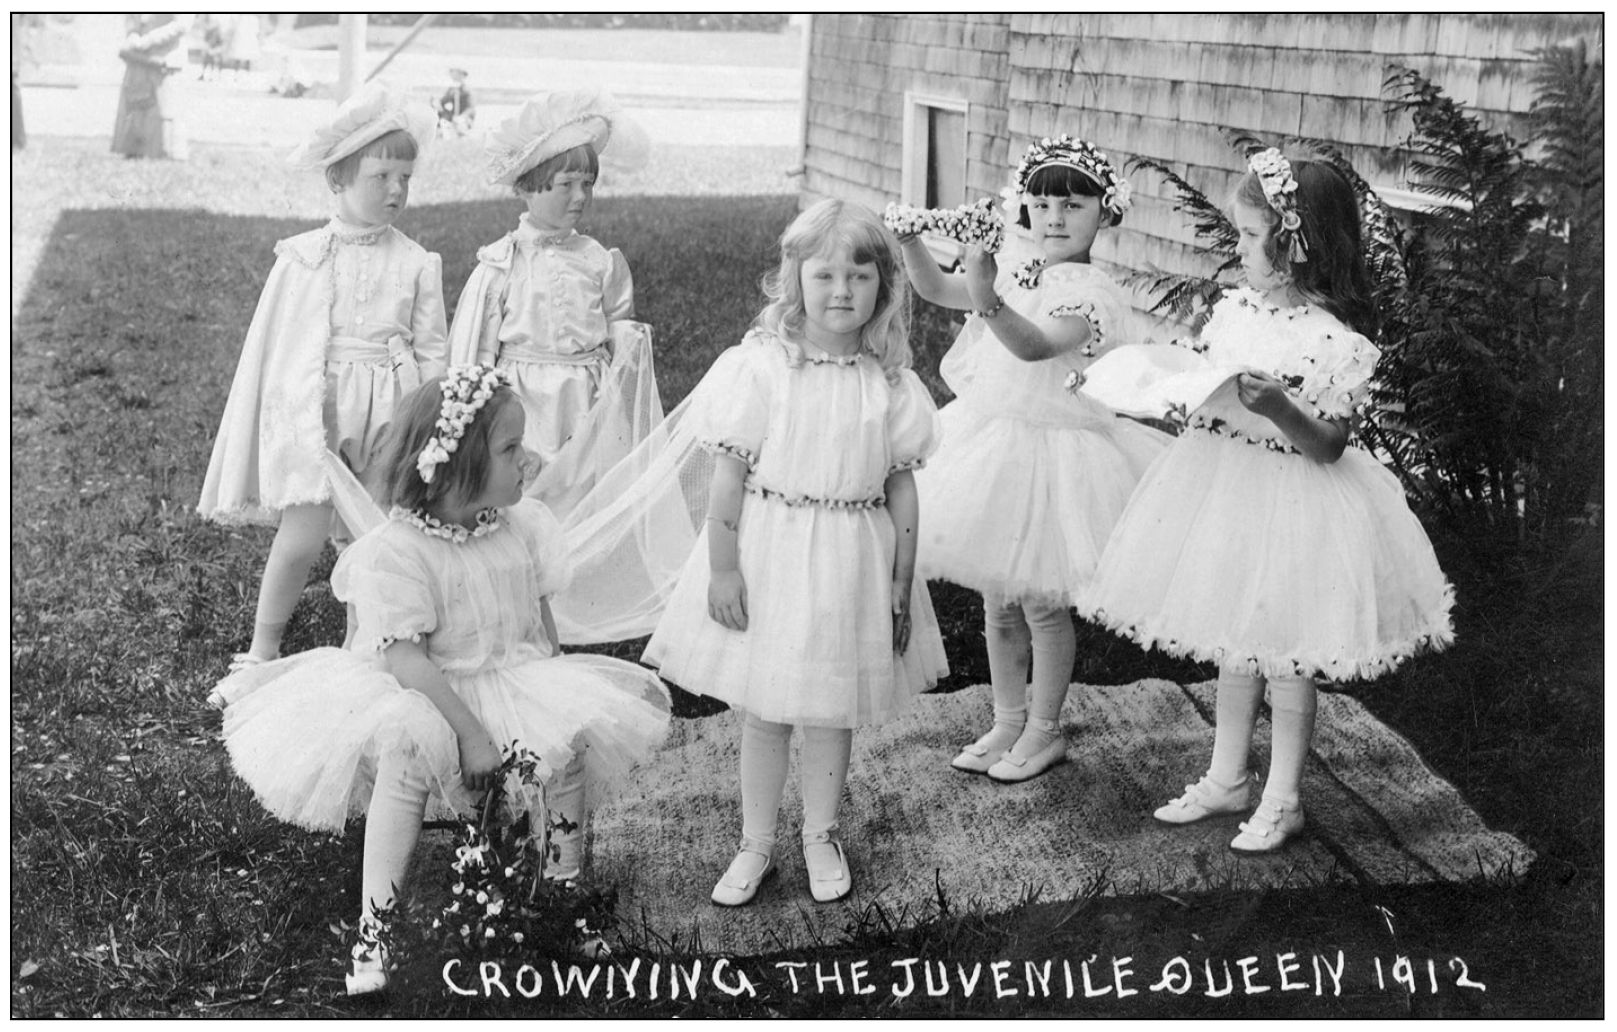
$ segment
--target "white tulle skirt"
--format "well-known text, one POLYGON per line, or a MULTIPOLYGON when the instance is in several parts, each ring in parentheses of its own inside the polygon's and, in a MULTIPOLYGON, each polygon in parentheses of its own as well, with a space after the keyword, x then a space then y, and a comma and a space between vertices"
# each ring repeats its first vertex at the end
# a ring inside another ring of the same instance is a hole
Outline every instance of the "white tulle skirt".
MULTIPOLYGON (((423 694, 404 688, 374 658, 336 648, 321 648, 232 674, 219 688, 232 701, 224 713, 223 737, 233 765, 267 810, 282 820, 312 830, 340 832, 348 818, 365 813, 372 793, 378 756, 394 753, 413 756, 432 789, 427 816, 439 820, 475 812, 478 799, 461 785, 456 735, 437 709, 423 694)), ((633 664, 601 656, 571 655, 526 661, 466 676, 447 674, 451 686, 503 750, 515 744, 539 757, 538 778, 544 783, 579 754, 583 757, 587 807, 592 807, 622 784, 631 767, 647 758, 664 738, 669 722, 669 701, 657 676, 633 664)), ((508 818, 542 805, 542 796, 511 778, 504 801, 508 818)))
POLYGON ((921 506, 919 564, 926 578, 947 580, 1000 599, 1068 606, 1088 587, 1107 539, 1144 472, 1172 439, 1131 420, 1113 417, 1079 426, 1027 421, 956 402, 942 408, 943 445, 926 468, 916 473, 921 506))
POLYGON ((1143 480, 1113 534, 1090 591, 1080 599, 1079 612, 1149 647, 1202 661, 1236 664, 1266 676, 1308 675, 1343 680, 1378 677, 1419 651, 1452 642, 1452 592, 1422 527, 1409 509, 1397 480, 1367 453, 1350 447, 1337 462, 1327 464, 1194 430, 1180 437, 1143 480))
POLYGON ((834 509, 813 505, 793 506, 747 494, 740 522, 739 559, 746 590, 748 626, 744 632, 729 630, 709 616, 707 602, 710 566, 704 527, 642 658, 669 680, 694 693, 716 698, 765 720, 796 725, 849 728, 886 722, 948 671, 942 639, 924 582, 917 578, 911 589, 911 639, 904 654, 894 654, 892 632, 892 576, 896 532, 884 509, 834 509))

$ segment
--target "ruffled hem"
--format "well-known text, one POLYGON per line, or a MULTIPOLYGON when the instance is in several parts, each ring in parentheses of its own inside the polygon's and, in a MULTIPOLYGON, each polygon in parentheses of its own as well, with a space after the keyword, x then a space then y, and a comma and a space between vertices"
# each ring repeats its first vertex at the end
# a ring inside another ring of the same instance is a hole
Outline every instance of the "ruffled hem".
POLYGON ((1451 613, 1454 597, 1453 586, 1445 582, 1439 611, 1422 630, 1394 642, 1382 643, 1373 651, 1358 655, 1327 654, 1323 649, 1308 649, 1293 654, 1253 648, 1249 645, 1230 642, 1203 643, 1178 640, 1147 622, 1112 616, 1103 609, 1079 607, 1080 615, 1148 650, 1155 648, 1173 656, 1225 667, 1232 666, 1239 671, 1268 678, 1317 677, 1333 682, 1371 680, 1392 672, 1414 656, 1444 650, 1455 641, 1451 613))

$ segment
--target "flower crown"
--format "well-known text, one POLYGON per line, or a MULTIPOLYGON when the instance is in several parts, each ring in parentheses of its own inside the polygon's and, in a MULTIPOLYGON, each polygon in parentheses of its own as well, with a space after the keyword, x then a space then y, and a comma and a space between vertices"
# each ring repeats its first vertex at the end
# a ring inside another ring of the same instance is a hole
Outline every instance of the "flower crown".
POLYGON ((1290 261, 1300 263, 1307 261, 1306 245, 1301 229, 1301 222, 1296 205, 1297 180, 1293 177, 1291 163, 1274 147, 1251 154, 1248 159, 1249 170, 1257 177, 1269 205, 1279 216, 1280 227, 1278 231, 1286 242, 1290 261))
POLYGON ((924 232, 932 232, 964 244, 980 243, 986 251, 997 252, 1004 243, 1003 220, 992 198, 983 198, 976 202, 951 209, 924 209, 893 203, 886 207, 883 217, 887 227, 900 236, 909 236, 924 232))
POLYGON ((1107 155, 1086 141, 1075 139, 1065 133, 1054 138, 1046 137, 1031 144, 1015 169, 1015 184, 1018 195, 1025 193, 1032 175, 1043 167, 1056 166, 1072 168, 1087 176, 1103 188, 1102 206, 1119 217, 1131 207, 1131 185, 1121 177, 1107 155))
POLYGON ((423 483, 432 484, 437 466, 447 461, 477 414, 491 398, 498 387, 509 385, 509 376, 503 371, 487 365, 476 364, 450 367, 441 383, 442 403, 436 426, 437 432, 423 447, 417 459, 417 469, 423 483))

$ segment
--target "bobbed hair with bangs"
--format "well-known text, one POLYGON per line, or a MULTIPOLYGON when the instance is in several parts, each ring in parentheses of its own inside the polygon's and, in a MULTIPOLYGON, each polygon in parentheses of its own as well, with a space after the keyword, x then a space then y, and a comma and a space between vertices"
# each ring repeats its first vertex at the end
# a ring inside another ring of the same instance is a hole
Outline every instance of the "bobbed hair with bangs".
POLYGON ((875 357, 889 377, 912 364, 909 343, 909 286, 903 271, 897 239, 874 212, 858 204, 825 198, 801 212, 781 235, 779 267, 764 277, 762 287, 770 302, 757 317, 757 324, 766 330, 799 339, 803 338, 806 316, 801 277, 804 262, 845 247, 855 264, 875 264, 878 274, 878 292, 873 314, 860 331, 860 348, 875 357))
POLYGON ((478 496, 485 487, 490 465, 490 436, 498 416, 507 406, 521 402, 507 385, 495 388, 489 400, 479 409, 447 461, 439 464, 431 484, 422 480, 416 464, 422 450, 436 434, 442 406, 442 377, 423 383, 402 400, 381 447, 381 472, 380 491, 384 505, 396 506, 418 513, 431 513, 440 502, 458 503, 478 496))
POLYGON ((517 177, 513 184, 513 190, 518 196, 546 191, 552 188, 554 178, 559 174, 567 172, 584 173, 596 180, 599 176, 600 163, 596 150, 590 144, 582 144, 546 159, 517 177))
POLYGON ((414 161, 418 157, 419 149, 413 136, 405 130, 395 129, 384 134, 353 153, 333 163, 325 169, 326 181, 333 191, 340 191, 353 183, 361 163, 365 157, 414 161))

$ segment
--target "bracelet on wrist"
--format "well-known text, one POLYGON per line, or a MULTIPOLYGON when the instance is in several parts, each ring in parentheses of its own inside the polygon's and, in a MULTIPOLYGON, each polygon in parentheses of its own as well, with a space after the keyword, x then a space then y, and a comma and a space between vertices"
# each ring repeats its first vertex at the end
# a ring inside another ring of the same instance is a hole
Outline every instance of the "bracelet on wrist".
POLYGON ((994 318, 1005 306, 1005 300, 1000 296, 996 294, 994 298, 994 303, 985 309, 977 310, 972 313, 985 320, 994 318))

